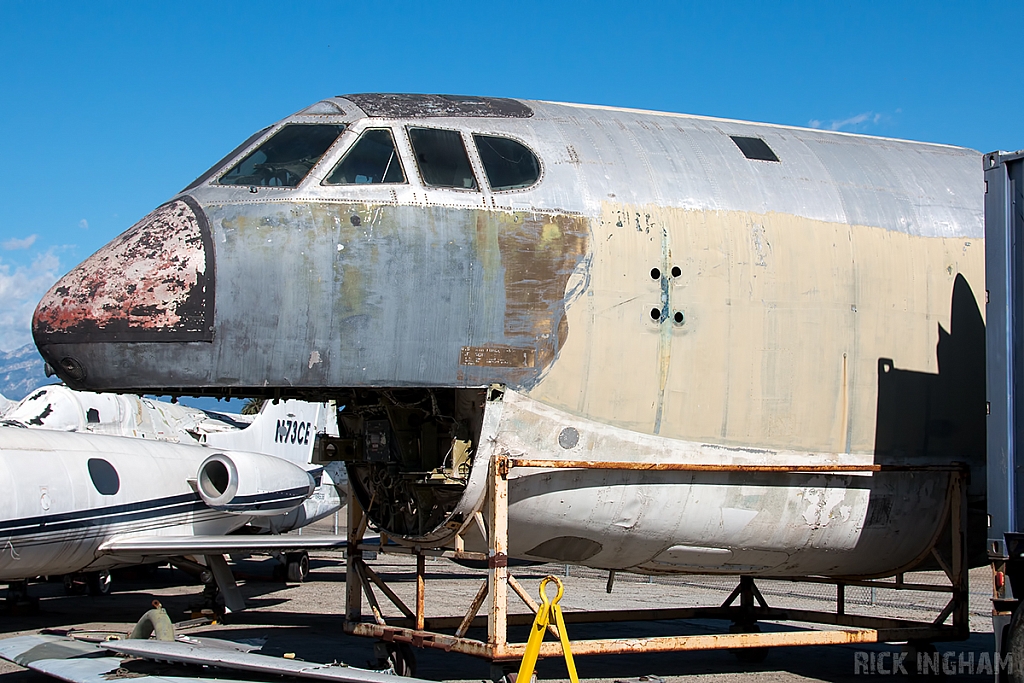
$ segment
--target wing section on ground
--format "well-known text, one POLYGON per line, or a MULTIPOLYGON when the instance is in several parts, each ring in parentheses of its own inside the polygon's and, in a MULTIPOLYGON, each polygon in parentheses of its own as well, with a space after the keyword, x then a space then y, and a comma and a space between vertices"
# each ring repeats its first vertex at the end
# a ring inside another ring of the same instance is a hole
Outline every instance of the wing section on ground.
POLYGON ((158 557, 186 555, 213 555, 338 548, 345 547, 347 540, 345 536, 335 535, 274 535, 252 534, 250 535, 143 536, 135 535, 116 536, 99 545, 98 552, 105 555, 116 555, 158 557))
POLYGON ((122 654, 147 659, 194 665, 224 668, 264 675, 282 675, 309 679, 350 683, 429 683, 420 679, 403 677, 399 678, 392 674, 334 664, 322 664, 259 654, 227 650, 219 648, 206 648, 187 643, 150 640, 123 640, 101 644, 105 649, 122 654))
MULTIPOLYGON (((218 645, 195 642, 140 640, 130 639, 97 643, 82 642, 64 636, 44 635, 29 635, 0 640, 0 658, 70 683, 108 683, 116 678, 131 678, 141 683, 223 683, 223 678, 180 675, 194 671, 174 665, 197 665, 257 674, 254 678, 266 680, 267 676, 283 676, 341 683, 430 683, 422 679, 399 677, 392 674, 335 664, 322 664, 256 654, 218 645), (148 660, 142 663, 135 659, 124 662, 123 656, 148 660)), ((232 676, 232 683, 249 683, 232 676)))

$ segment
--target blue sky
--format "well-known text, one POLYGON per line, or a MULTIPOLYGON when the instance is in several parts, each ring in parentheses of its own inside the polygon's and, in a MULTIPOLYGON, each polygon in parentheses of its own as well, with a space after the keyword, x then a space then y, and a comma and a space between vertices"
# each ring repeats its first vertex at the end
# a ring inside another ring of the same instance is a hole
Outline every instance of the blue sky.
POLYGON ((352 92, 385 91, 492 95, 615 105, 827 128, 969 146, 982 151, 1024 148, 1020 79, 1012 38, 1024 23, 1024 3, 880 2, 539 3, 303 3, 225 2, 49 3, 0 0, 0 162, 0 349, 11 349, 30 341, 28 322, 37 299, 58 277, 184 186, 254 131, 323 97, 352 92))

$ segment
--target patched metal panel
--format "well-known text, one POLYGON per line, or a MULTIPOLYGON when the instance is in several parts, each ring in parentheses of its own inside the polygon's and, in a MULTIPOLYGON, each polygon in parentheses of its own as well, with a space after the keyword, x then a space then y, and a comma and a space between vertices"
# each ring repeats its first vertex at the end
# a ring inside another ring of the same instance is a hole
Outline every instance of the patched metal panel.
POLYGON ((158 208, 58 281, 42 299, 34 314, 33 333, 37 344, 124 341, 209 341, 213 339, 214 287, 213 250, 209 227, 204 212, 191 197, 184 196, 158 208))
POLYGON ((347 94, 342 97, 358 105, 369 117, 475 117, 528 118, 534 115, 532 109, 521 101, 507 98, 480 97, 453 95, 400 94, 386 93, 347 94))
POLYGON ((294 386, 402 386, 424 381, 436 386, 477 386, 495 381, 530 387, 550 364, 571 332, 565 323, 566 283, 587 252, 588 221, 577 216, 434 207, 311 203, 306 205, 208 206, 210 220, 218 236, 221 284, 234 292, 231 311, 222 309, 218 337, 224 349, 216 368, 234 383, 256 386, 283 376, 294 386), (300 334, 305 346, 252 344, 270 327, 289 335, 300 334), (261 280, 278 283, 274 288, 247 288, 244 283, 261 280))

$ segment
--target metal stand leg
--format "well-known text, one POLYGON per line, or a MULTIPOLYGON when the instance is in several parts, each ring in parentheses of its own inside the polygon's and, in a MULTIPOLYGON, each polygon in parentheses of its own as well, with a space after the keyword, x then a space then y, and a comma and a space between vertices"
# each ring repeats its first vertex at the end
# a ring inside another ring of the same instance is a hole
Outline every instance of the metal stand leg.
MULTIPOLYGON (((924 469, 952 473, 948 482, 953 550, 948 562, 935 554, 950 580, 950 586, 907 582, 901 573, 892 580, 844 578, 839 579, 817 576, 780 577, 786 580, 836 585, 836 609, 827 611, 770 607, 751 576, 743 577, 724 603, 716 607, 671 608, 608 611, 565 615, 578 622, 615 622, 647 620, 731 619, 729 634, 653 636, 638 638, 609 638, 575 641, 571 647, 575 655, 730 649, 745 662, 762 661, 769 647, 909 641, 921 649, 930 641, 958 640, 967 634, 968 596, 965 472, 958 466, 924 469), (847 613, 846 586, 949 593, 952 599, 935 621, 909 621, 847 613), (761 633, 758 620, 821 624, 838 628, 761 633)), ((346 632, 389 642, 463 653, 487 659, 499 665, 525 656, 526 643, 508 643, 508 623, 528 625, 525 614, 509 615, 508 596, 511 588, 533 612, 538 608, 528 592, 509 573, 508 477, 512 466, 556 468, 593 466, 589 462, 516 460, 500 453, 490 461, 486 478, 486 495, 481 509, 462 519, 451 546, 430 548, 393 546, 393 551, 416 555, 416 609, 407 607, 361 559, 358 547, 369 518, 350 495, 347 572, 346 632), (425 617, 425 556, 440 556, 487 561, 488 572, 464 615, 432 617, 428 632, 425 617), (488 553, 467 552, 458 537, 476 524, 488 553), (404 616, 383 619, 371 584, 384 593, 404 616), (477 618, 487 629, 487 640, 465 637, 477 618), (374 613, 373 621, 362 622, 361 603, 363 589, 374 613), (486 618, 477 614, 487 604, 486 618)), ((562 654, 560 642, 540 643, 539 657, 552 657, 562 654)), ((846 468, 850 471, 887 471, 884 465, 846 468)), ((787 466, 766 470, 785 472, 795 469, 787 466)), ((612 463, 616 469, 632 463, 612 463)))
POLYGON ((507 643, 507 630, 508 550, 507 482, 508 466, 506 457, 499 455, 491 462, 490 487, 487 504, 489 528, 488 539, 488 592, 490 603, 488 618, 488 644, 494 653, 499 656, 505 651, 507 643))
POLYGON ((358 566, 362 558, 362 552, 359 548, 365 527, 363 523, 364 513, 354 493, 353 486, 350 481, 348 495, 346 569, 346 621, 353 624, 360 623, 362 616, 361 611, 362 603, 361 588, 362 582, 358 572, 358 566))
POLYGON ((967 545, 967 489, 964 472, 955 472, 952 476, 953 480, 951 508, 952 558, 952 574, 950 578, 953 585, 953 599, 955 606, 952 614, 954 627, 966 638, 970 632, 969 617, 969 583, 967 545))
POLYGON ((416 603, 415 626, 416 630, 421 631, 425 629, 425 582, 424 578, 425 570, 425 556, 421 553, 417 553, 416 558, 417 562, 416 571, 416 603))

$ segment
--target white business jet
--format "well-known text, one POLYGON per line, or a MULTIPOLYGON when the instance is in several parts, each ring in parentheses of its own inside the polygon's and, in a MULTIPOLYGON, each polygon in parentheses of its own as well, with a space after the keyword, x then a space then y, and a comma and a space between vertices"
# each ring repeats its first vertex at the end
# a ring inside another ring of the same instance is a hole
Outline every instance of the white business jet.
POLYGON ((254 552, 280 552, 287 558, 289 579, 301 579, 308 571, 308 556, 301 549, 343 546, 341 537, 279 535, 332 514, 343 505, 345 475, 342 462, 315 463, 319 435, 337 435, 336 413, 330 405, 295 401, 267 402, 249 425, 238 425, 239 416, 218 415, 138 397, 76 392, 61 386, 42 387, 5 414, 0 431, 0 582, 7 582, 14 595, 25 590, 25 580, 42 575, 84 576, 92 593, 104 593, 110 588, 109 570, 120 566, 167 560, 215 580, 229 612, 245 607, 223 555, 254 552))

